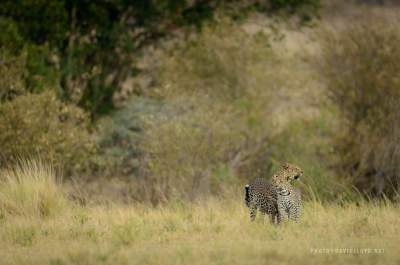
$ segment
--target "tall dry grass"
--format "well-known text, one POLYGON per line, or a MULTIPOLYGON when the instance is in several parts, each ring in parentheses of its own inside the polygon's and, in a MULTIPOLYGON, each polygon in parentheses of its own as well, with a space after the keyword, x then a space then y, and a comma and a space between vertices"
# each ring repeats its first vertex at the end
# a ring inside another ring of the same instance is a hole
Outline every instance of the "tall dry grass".
POLYGON ((7 218, 10 216, 41 217, 47 217, 59 214, 66 208, 68 203, 65 195, 61 187, 60 179, 57 179, 55 172, 51 165, 47 165, 42 161, 38 160, 20 159, 15 166, 0 171, 0 217, 7 218))
POLYGON ((350 204, 343 206, 325 205, 315 202, 305 203, 301 222, 297 224, 289 223, 279 227, 263 223, 262 217, 253 222, 249 221, 248 212, 242 200, 231 200, 211 200, 196 204, 173 204, 151 209, 139 205, 86 208, 78 208, 48 219, 14 217, 1 221, 0 232, 1 243, 0 247, 1 261, 2 265, 21 264, 147 264, 262 264, 266 263, 285 264, 369 264, 396 264, 400 257, 397 250, 399 244, 398 207, 390 204, 374 204, 370 203, 350 204))

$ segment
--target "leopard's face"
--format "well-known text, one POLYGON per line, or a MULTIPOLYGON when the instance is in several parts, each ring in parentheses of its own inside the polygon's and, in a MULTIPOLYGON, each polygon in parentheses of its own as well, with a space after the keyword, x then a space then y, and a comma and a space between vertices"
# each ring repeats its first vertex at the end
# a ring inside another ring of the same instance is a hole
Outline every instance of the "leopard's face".
POLYGON ((282 165, 282 166, 278 173, 273 176, 273 181, 278 184, 285 184, 290 183, 294 180, 298 180, 299 178, 303 176, 303 171, 297 166, 292 164, 286 163, 282 165))

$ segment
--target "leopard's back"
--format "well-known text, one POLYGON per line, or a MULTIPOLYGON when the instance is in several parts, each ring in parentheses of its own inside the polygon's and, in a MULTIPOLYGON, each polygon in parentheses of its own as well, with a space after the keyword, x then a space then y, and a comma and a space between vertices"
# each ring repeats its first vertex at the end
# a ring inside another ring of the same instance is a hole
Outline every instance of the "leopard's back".
MULTIPOLYGON (((247 206, 251 208, 255 208, 264 214, 275 215, 277 214, 277 192, 275 186, 270 182, 262 178, 256 178, 246 186, 246 192, 245 201, 247 206)), ((252 220, 256 216, 252 216, 252 220)))

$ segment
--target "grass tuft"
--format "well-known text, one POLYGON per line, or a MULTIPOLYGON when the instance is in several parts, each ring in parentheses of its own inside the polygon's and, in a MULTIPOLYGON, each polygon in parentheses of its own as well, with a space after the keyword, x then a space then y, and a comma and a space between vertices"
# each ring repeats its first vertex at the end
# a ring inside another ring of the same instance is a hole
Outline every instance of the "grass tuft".
POLYGON ((0 172, 0 215, 5 217, 10 215, 31 216, 47 217, 61 212, 67 206, 67 199, 60 186, 56 177, 54 170, 51 165, 46 165, 43 161, 28 159, 21 159, 12 167, 4 170, 0 172))

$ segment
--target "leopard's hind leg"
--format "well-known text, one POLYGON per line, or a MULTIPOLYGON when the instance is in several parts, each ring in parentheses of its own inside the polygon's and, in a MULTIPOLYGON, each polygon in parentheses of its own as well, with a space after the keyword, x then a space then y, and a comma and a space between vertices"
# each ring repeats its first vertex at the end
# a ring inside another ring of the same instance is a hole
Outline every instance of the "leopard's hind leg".
POLYGON ((250 220, 253 221, 255 220, 257 213, 257 207, 256 203, 252 202, 251 202, 249 206, 250 212, 250 220))

